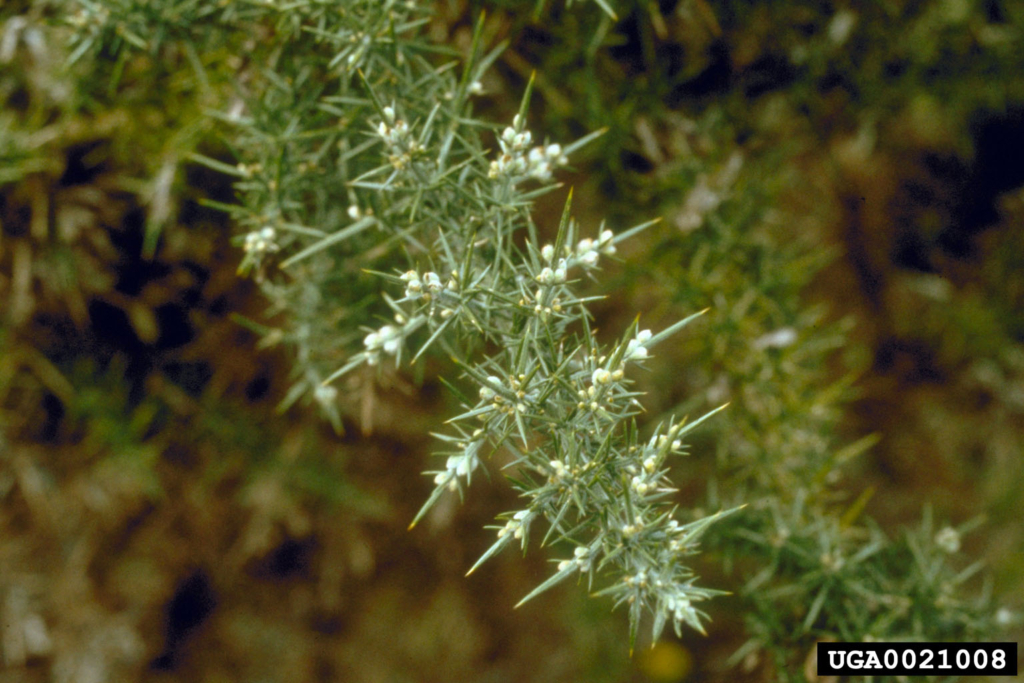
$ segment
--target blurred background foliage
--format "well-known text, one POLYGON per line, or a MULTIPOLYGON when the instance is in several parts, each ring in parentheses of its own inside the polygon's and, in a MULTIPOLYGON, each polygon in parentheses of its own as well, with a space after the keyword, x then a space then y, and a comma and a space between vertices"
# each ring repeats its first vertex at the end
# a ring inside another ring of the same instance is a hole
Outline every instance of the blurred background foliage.
MULTIPOLYGON (((211 29, 198 3, 180 3, 191 12, 154 17, 143 3, 121 2, 125 20, 95 19, 99 55, 75 54, 65 4, 19 0, 0 8, 0 641, 0 681, 200 680, 204 681, 817 680, 808 659, 817 637, 923 635, 990 638, 997 621, 1013 628, 1023 605, 1024 300, 1024 7, 1010 0, 846 3, 617 0, 614 19, 591 3, 529 0, 439 1, 426 32, 432 41, 465 51, 479 10, 486 9, 485 43, 509 42, 482 85, 484 117, 510 120, 531 72, 538 72, 530 127, 561 141, 607 126, 570 175, 582 224, 607 216, 617 229, 659 215, 667 220, 626 249, 593 290, 614 295, 596 308, 600 325, 619 329, 637 314, 652 328, 704 306, 709 315, 645 377, 651 421, 732 401, 730 408, 698 432, 677 475, 688 508, 750 502, 749 510, 716 528, 701 566, 705 582, 737 594, 711 603, 709 638, 693 635, 627 656, 624 619, 569 587, 519 610, 510 607, 546 573, 544 556, 503 556, 468 580, 461 576, 488 542, 480 527, 514 498, 497 480, 433 515, 424 530, 404 531, 428 488, 421 477, 437 424, 450 415, 448 393, 437 381, 387 374, 341 396, 341 434, 301 402, 281 416, 276 409, 293 382, 293 358, 238 321, 286 326, 287 311, 267 319, 260 290, 240 277, 231 221, 199 200, 233 201, 232 179, 188 160, 194 151, 234 164, 207 111, 224 108, 236 85, 218 64, 247 59, 245 41, 188 49, 211 29), (973 529, 957 553, 935 540, 946 524, 973 529), (131 37, 156 24, 172 27, 146 50, 132 49, 131 37), (979 574, 964 575, 975 559, 988 563, 979 574)), ((561 198, 538 203, 538 223, 555 223, 561 198)))

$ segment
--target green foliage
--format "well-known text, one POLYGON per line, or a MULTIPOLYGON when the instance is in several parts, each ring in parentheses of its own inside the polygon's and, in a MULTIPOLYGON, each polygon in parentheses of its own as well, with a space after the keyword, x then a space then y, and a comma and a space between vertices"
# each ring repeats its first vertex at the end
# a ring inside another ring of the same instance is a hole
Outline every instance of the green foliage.
MULTIPOLYGON (((275 36, 264 51, 253 41, 255 69, 243 69, 245 83, 228 111, 221 111, 224 141, 240 162, 234 165, 198 154, 193 159, 236 177, 240 206, 206 203, 225 209, 244 230, 242 272, 254 272, 276 309, 290 313, 288 332, 270 334, 297 350, 297 380, 282 407, 311 395, 340 428, 335 389, 328 384, 363 363, 375 367, 385 355, 401 362, 406 341, 425 328, 426 338, 414 358, 436 344, 455 360, 481 395, 454 423, 446 469, 435 474, 436 489, 418 518, 449 489, 458 490, 479 464, 479 451, 500 449, 513 455, 514 485, 532 502, 512 515, 485 559, 518 538, 525 549, 532 520, 545 518, 552 526, 545 538, 575 545, 575 555, 527 599, 579 570, 591 576, 606 569, 618 582, 608 590, 629 607, 633 641, 644 610, 655 613, 655 637, 669 619, 701 628, 693 603, 713 593, 694 586, 692 572, 680 562, 713 517, 681 525, 672 519, 664 459, 682 448, 683 422, 670 421, 643 447, 633 422, 639 404, 624 375, 627 363, 643 361, 649 348, 683 324, 655 335, 635 327, 619 343, 605 348, 591 334, 586 302, 572 291, 576 271, 594 274, 600 256, 614 254, 618 242, 646 226, 615 236, 603 226, 585 238, 566 210, 554 244, 541 246, 528 209, 560 165, 593 135, 569 145, 534 145, 525 124, 530 88, 512 124, 500 133, 498 157, 490 160, 479 135, 485 124, 472 118, 471 99, 485 70, 498 53, 480 54, 478 29, 468 64, 457 77, 454 62, 436 64, 447 52, 420 41, 415 30, 426 21, 411 4, 363 3, 342 7, 302 1, 284 8, 268 6, 217 18, 241 34, 275 36), (362 349, 328 376, 324 364, 353 343, 353 331, 366 317, 357 294, 367 281, 361 271, 400 248, 417 268, 386 279, 405 286, 404 299, 384 298, 396 323, 366 329, 362 349), (478 359, 480 346, 503 349, 478 359)), ((166 19, 131 3, 123 7, 89 6, 89 20, 80 22, 78 53, 87 45, 124 57, 130 45, 148 51, 169 49, 164 36, 177 36, 187 54, 201 50, 209 35, 187 25, 188 20, 216 23, 211 17, 171 13, 179 21, 164 29, 166 19)))
MULTIPOLYGON (((747 636, 732 662, 761 661, 777 680, 804 680, 802 666, 817 639, 987 639, 1009 620, 985 594, 969 599, 978 565, 961 568, 960 529, 934 530, 929 511, 918 528, 890 536, 865 512, 872 493, 844 488, 843 471, 880 438, 872 433, 844 447, 836 434, 861 362, 838 362, 836 352, 849 346, 853 320, 834 321, 804 295, 837 258, 817 231, 767 207, 792 200, 793 175, 779 172, 821 140, 789 135, 803 116, 855 133, 861 147, 900 130, 886 123, 895 111, 929 123, 919 135, 962 150, 950 135, 976 111, 1020 99, 1016 81, 1002 89, 980 88, 981 79, 1013 62, 1012 42, 1022 20, 1008 4, 996 14, 968 1, 841 10, 828 17, 808 3, 679 3, 671 15, 651 3, 598 4, 602 12, 557 3, 505 2, 490 20, 480 17, 466 54, 429 39, 437 20, 417 4, 382 0, 211 3, 80 0, 75 13, 47 12, 71 39, 69 61, 84 71, 114 65, 103 86, 65 107, 99 107, 126 97, 172 131, 141 162, 151 210, 147 247, 151 254, 171 211, 170 193, 185 160, 232 178, 236 199, 205 197, 202 204, 230 215, 243 254, 238 274, 252 276, 270 302, 269 323, 245 321, 269 346, 285 346, 294 360, 293 381, 279 408, 314 403, 340 433, 351 408, 346 396, 363 393, 410 358, 451 369, 460 411, 439 435, 445 466, 429 472, 435 486, 414 523, 447 496, 461 495, 487 459, 501 467, 524 504, 498 516, 497 539, 470 570, 516 543, 525 551, 536 524, 547 523, 542 542, 566 559, 523 602, 569 578, 608 584, 596 592, 628 606, 632 642, 647 611, 655 640, 669 621, 702 630, 704 614, 692 604, 718 593, 696 585, 692 563, 701 539, 709 557, 739 566, 747 636), (638 215, 669 217, 619 232, 574 221, 567 201, 556 233, 534 212, 573 153, 584 147, 600 161, 579 195, 604 193, 611 225, 629 224, 638 215), (762 89, 755 75, 701 85, 702 68, 711 70, 724 23, 785 66, 783 81, 762 89), (655 335, 635 321, 609 342, 595 330, 593 307, 619 306, 630 317, 653 300, 660 313, 683 320, 655 335), (496 67, 526 92, 509 126, 497 125, 474 114, 496 67), (679 420, 727 401, 731 407, 702 426, 693 452, 715 454, 716 466, 679 464, 683 436, 705 419, 679 420), (674 484, 682 471, 707 485, 706 506, 677 515, 674 484), (546 41, 486 51, 495 34, 511 37, 542 16, 546 41), (697 331, 648 362, 648 351, 708 307, 697 331), (562 138, 583 136, 568 146, 532 138, 526 120, 562 138), (654 387, 653 416, 641 422, 643 388, 654 387), (186 106, 166 113, 165 80, 186 106), (629 253, 622 270, 597 268, 618 252, 629 253), (638 381, 633 368, 669 370, 638 381), (975 51, 982 55, 964 72, 957 65, 975 51), (822 98, 820 84, 840 83, 822 98), (957 106, 936 114, 944 98, 957 106), (742 149, 736 135, 754 136, 742 149), (645 243, 626 239, 643 230, 645 243)), ((43 106, 0 131, 0 183, 45 172, 49 111, 43 106)), ((942 317, 929 331, 952 357, 968 346, 994 357, 1013 333, 969 304, 951 308, 962 329, 996 330, 950 339, 942 317)), ((293 468, 293 485, 330 494, 316 463, 306 460, 293 468)), ((123 450, 142 440, 150 413, 140 411, 123 450)), ((32 44, 42 29, 8 22, 7 32, 32 44)), ((19 86, 5 79, 0 95, 8 102, 19 86)))

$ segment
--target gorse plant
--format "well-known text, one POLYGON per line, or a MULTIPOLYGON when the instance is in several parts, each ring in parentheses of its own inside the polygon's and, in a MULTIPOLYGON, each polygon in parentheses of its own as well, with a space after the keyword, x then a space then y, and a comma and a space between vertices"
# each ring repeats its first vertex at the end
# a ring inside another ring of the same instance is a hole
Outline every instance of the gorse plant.
MULTIPOLYGON (((681 329, 694 315, 656 334, 634 324, 619 341, 605 346, 596 339, 584 298, 573 290, 582 275, 592 275, 618 243, 652 224, 646 223, 616 235, 602 225, 588 234, 571 219, 569 201, 552 244, 542 244, 530 214, 532 199, 552 190, 553 172, 596 133, 568 145, 536 144, 525 124, 530 87, 511 126, 496 129, 497 151, 484 148, 481 132, 494 128, 473 118, 471 101, 483 73, 498 52, 481 55, 479 21, 468 62, 460 71, 453 61, 438 67, 427 57, 447 52, 419 41, 416 31, 427 19, 415 3, 373 2, 346 4, 299 2, 284 6, 256 4, 194 16, 173 31, 196 39, 217 40, 205 26, 208 21, 251 31, 254 67, 241 69, 239 98, 217 116, 225 125, 224 139, 240 162, 233 166, 196 153, 192 158, 236 177, 240 205, 221 205, 244 230, 242 272, 254 273, 276 308, 289 311, 293 330, 276 336, 296 348, 298 376, 284 407, 304 397, 317 401, 339 426, 336 391, 329 383, 361 365, 375 366, 439 347, 460 366, 476 399, 464 399, 466 411, 450 420, 444 469, 432 473, 436 487, 414 523, 443 495, 462 491, 487 454, 500 449, 512 455, 510 480, 526 501, 524 509, 501 514, 497 540, 472 568, 514 543, 524 549, 538 523, 548 523, 543 542, 563 542, 572 552, 524 601, 572 575, 611 574, 613 584, 601 591, 628 605, 633 643, 643 612, 653 612, 655 639, 669 621, 703 630, 695 604, 716 592, 696 585, 684 558, 695 553, 698 537, 721 513, 682 524, 674 518, 667 459, 683 452, 682 436, 702 421, 672 420, 644 439, 634 419, 641 406, 626 374, 660 341, 681 329), (401 250, 411 269, 378 274, 404 294, 383 297, 393 321, 369 328, 367 313, 323 314, 336 305, 332 290, 367 288, 362 270, 401 250), (362 349, 328 373, 338 348, 351 348, 360 322, 362 349), (275 39, 263 55, 259 34, 275 39)), ((162 33, 144 22, 146 6, 130 4, 116 10, 87 4, 79 48, 108 34, 115 50, 131 46, 159 51, 162 33), (116 28, 119 16, 132 18, 130 27, 116 28)))
MULTIPOLYGON (((852 461, 879 440, 874 433, 845 446, 837 437, 854 372, 838 381, 829 380, 836 350, 856 347, 848 339, 853 320, 829 323, 821 307, 808 306, 803 292, 816 275, 829 279, 837 258, 812 228, 816 211, 794 157, 809 153, 791 138, 755 137, 745 149, 735 150, 735 131, 790 126, 800 113, 785 107, 787 99, 812 94, 815 104, 824 101, 816 89, 795 88, 770 95, 770 105, 761 108, 739 85, 717 97, 695 94, 693 104, 678 105, 677 93, 708 87, 704 77, 665 58, 675 48, 697 56, 705 47, 693 3, 635 7, 610 43, 632 42, 634 51, 621 61, 572 38, 607 31, 605 18, 579 13, 544 22, 520 48, 518 59, 548 76, 547 88, 564 102, 581 103, 566 109, 550 106, 547 124, 567 128, 577 125, 634 126, 638 135, 607 140, 597 172, 610 177, 620 213, 647 211, 667 216, 678 232, 661 231, 653 237, 633 282, 622 276, 611 285, 620 291, 642 290, 642 300, 673 299, 683 308, 695 301, 714 302, 699 343, 690 343, 686 372, 662 383, 657 394, 680 394, 683 401, 661 409, 665 414, 691 411, 702 401, 731 401, 730 409, 701 433, 698 452, 717 451, 716 463, 690 479, 708 480, 708 508, 750 503, 743 513, 709 529, 704 551, 738 566, 742 582, 736 609, 748 624, 748 639, 731 661, 769 669, 778 680, 805 680, 804 665, 817 639, 956 640, 990 637, 1011 622, 1010 610, 994 608, 987 590, 977 595, 964 584, 977 575, 978 564, 963 569, 964 553, 940 544, 927 518, 911 532, 885 533, 869 516, 873 490, 853 491, 845 477, 852 461), (638 153, 655 162, 653 169, 630 173, 610 170, 638 153), (766 212, 782 194, 782 204, 793 204, 796 192, 798 210, 766 212), (637 67, 633 60, 644 61, 643 78, 624 77, 637 67)), ((500 25, 517 24, 530 3, 509 3, 509 16, 495 20, 500 25)), ((775 24, 752 21, 731 30, 755 31, 775 24)), ((823 32, 830 49, 814 59, 831 58, 840 48, 823 32)), ((786 7, 795 17, 808 11, 798 5, 786 7)), ((962 532, 946 527, 944 539, 962 532)), ((840 12, 835 23, 851 18, 840 12)), ((713 61, 707 75, 718 73, 713 61)))
MULTIPOLYGON (((750 639, 734 660, 766 648, 780 679, 800 680, 794 666, 817 637, 961 639, 991 633, 994 619, 987 598, 967 601, 956 590, 975 570, 954 571, 949 563, 959 531, 933 532, 930 518, 915 532, 892 541, 870 522, 859 522, 868 496, 846 503, 832 487, 834 470, 871 443, 871 438, 838 450, 830 440, 839 415, 834 405, 845 384, 822 391, 819 370, 844 339, 842 325, 820 330, 821 313, 800 309, 799 292, 827 259, 800 244, 779 247, 763 237, 763 210, 730 196, 741 158, 734 155, 717 176, 681 171, 693 199, 673 221, 682 235, 657 246, 663 260, 687 263, 682 274, 661 263, 685 310, 697 301, 734 301, 707 316, 712 339, 689 381, 736 402, 718 436, 722 472, 708 506, 726 511, 677 518, 669 472, 689 433, 717 410, 690 421, 678 416, 705 411, 706 394, 669 409, 652 432, 637 422, 642 396, 632 379, 659 342, 681 331, 698 313, 655 333, 635 321, 610 341, 600 341, 583 287, 628 239, 654 222, 615 232, 603 224, 582 226, 571 217, 571 190, 556 231, 534 223, 533 200, 559 189, 554 176, 597 132, 565 145, 534 137, 527 125, 533 78, 510 125, 495 125, 474 115, 474 101, 502 48, 484 52, 485 21, 478 22, 466 55, 426 39, 432 16, 419 3, 382 0, 200 3, 135 0, 79 0, 77 12, 57 16, 73 30, 72 60, 103 54, 116 64, 108 93, 144 73, 135 56, 157 63, 178 60, 215 124, 218 142, 196 134, 181 135, 176 153, 233 178, 236 202, 204 201, 232 217, 242 255, 239 273, 254 278, 285 323, 275 329, 246 320, 271 345, 285 345, 295 358, 293 383, 280 409, 302 402, 316 404, 340 431, 345 396, 365 389, 375 376, 429 355, 451 359, 461 378, 450 385, 462 408, 436 437, 443 443, 439 466, 427 473, 435 486, 412 524, 422 519, 443 496, 461 496, 488 461, 501 462, 523 504, 497 516, 496 540, 468 571, 513 545, 525 551, 532 536, 556 548, 555 570, 522 601, 572 577, 628 607, 632 645, 645 612, 652 614, 655 639, 669 623, 701 629, 706 616, 696 605, 717 592, 697 585, 689 560, 710 525, 749 500, 749 509, 714 527, 711 547, 726 557, 759 561, 744 584, 750 639), (764 280, 755 291, 746 267, 764 280)), ((601 16, 599 36, 609 30, 610 18, 601 16)))

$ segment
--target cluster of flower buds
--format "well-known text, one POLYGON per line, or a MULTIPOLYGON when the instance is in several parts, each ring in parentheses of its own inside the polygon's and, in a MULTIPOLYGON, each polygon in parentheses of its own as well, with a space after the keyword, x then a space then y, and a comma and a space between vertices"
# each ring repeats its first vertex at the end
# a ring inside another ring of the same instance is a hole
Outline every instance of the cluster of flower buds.
POLYGON ((669 595, 665 597, 665 605, 667 610, 672 612, 674 621, 679 622, 694 623, 698 621, 696 615, 689 599, 685 594, 680 593, 675 595, 669 595))
POLYGON ((517 377, 510 377, 507 385, 498 376, 487 376, 487 382, 479 391, 480 398, 485 401, 492 401, 494 409, 510 414, 527 412, 527 403, 536 400, 538 393, 536 388, 528 390, 524 387, 525 375, 521 374, 517 377), (508 391, 515 395, 515 400, 509 399, 502 390, 508 391))
POLYGON ((494 178, 504 177, 511 178, 526 177, 546 181, 550 179, 552 168, 569 163, 560 145, 552 144, 545 146, 536 146, 531 149, 532 135, 527 129, 517 133, 520 123, 519 115, 515 116, 512 127, 507 127, 499 138, 501 154, 497 160, 491 162, 489 177, 494 178))
POLYGON ((647 358, 648 352, 645 344, 652 338, 652 334, 649 328, 638 332, 637 336, 628 343, 626 351, 623 358, 625 361, 634 360, 642 360, 647 358))
MULTIPOLYGON (((497 392, 489 386, 484 386, 479 391, 480 398, 484 400, 492 400, 496 398, 497 392)), ((493 375, 487 377, 487 382, 494 387, 501 387, 502 385, 501 379, 493 375)))
POLYGON ((549 464, 552 470, 552 473, 549 479, 552 483, 562 481, 570 477, 570 472, 563 461, 559 460, 551 460, 549 464))
POLYGON ((558 565, 558 571, 564 571, 572 567, 578 568, 582 572, 588 572, 591 567, 591 554, 589 548, 581 546, 574 549, 574 558, 570 560, 563 560, 558 565))
POLYGON ((533 517, 533 513, 528 510, 522 510, 514 514, 513 518, 509 520, 504 527, 498 530, 497 534, 499 539, 503 538, 510 534, 517 540, 522 539, 528 528, 529 524, 533 517))
POLYGON ((656 483, 650 480, 647 474, 639 474, 633 476, 631 480, 631 487, 639 496, 643 496, 653 489, 656 483))
POLYGON ((461 444, 464 448, 464 452, 458 455, 450 456, 446 462, 446 470, 437 474, 433 480, 436 485, 447 485, 450 490, 455 491, 458 487, 458 477, 467 477, 479 466, 478 452, 482 441, 473 441, 468 444, 461 444))
POLYGON ((582 239, 577 245, 576 250, 576 257, 580 263, 589 268, 596 267, 600 254, 612 255, 616 252, 616 248, 612 242, 614 235, 611 230, 603 230, 597 241, 587 238, 582 239))
POLYGON ((261 229, 246 234, 243 248, 246 254, 256 257, 269 253, 278 251, 280 247, 275 241, 276 233, 274 227, 266 226, 261 229))
POLYGON ((648 578, 646 569, 641 569, 634 575, 625 577, 624 581, 627 585, 640 588, 647 588, 648 584, 648 578))
POLYGON ((645 525, 642 515, 636 515, 632 524, 628 523, 622 526, 620 530, 623 537, 628 539, 643 529, 645 525))
POLYGON ((549 266, 545 266, 535 278, 537 282, 543 285, 561 284, 566 281, 566 273, 567 267, 565 259, 560 259, 556 268, 553 269, 549 266))
POLYGON ((381 137, 389 151, 389 161, 397 169, 405 168, 415 155, 423 151, 423 147, 412 135, 408 125, 404 120, 397 119, 392 107, 388 106, 383 108, 384 120, 380 122, 376 129, 377 134, 381 137))
POLYGON ((447 284, 442 284, 441 278, 435 272, 427 271, 421 275, 416 270, 410 270, 401 276, 402 280, 406 282, 406 289, 405 294, 407 299, 412 300, 423 298, 427 300, 445 290, 457 292, 459 288, 457 277, 457 273, 453 272, 447 284))
POLYGON ((945 527, 936 534, 934 539, 935 545, 948 554, 955 554, 960 550, 961 544, 960 534, 957 530, 951 527, 945 527))
POLYGON ((368 365, 377 365, 382 351, 391 355, 396 355, 401 347, 404 336, 401 329, 391 325, 385 325, 378 330, 369 334, 363 339, 368 365))

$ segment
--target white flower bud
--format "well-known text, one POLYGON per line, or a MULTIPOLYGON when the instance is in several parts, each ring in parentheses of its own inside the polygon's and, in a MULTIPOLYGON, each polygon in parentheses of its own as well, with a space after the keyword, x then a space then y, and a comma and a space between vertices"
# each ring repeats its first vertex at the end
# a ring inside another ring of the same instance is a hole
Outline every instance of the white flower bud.
POLYGON ((426 272, 424 275, 424 281, 428 290, 434 293, 440 291, 443 287, 439 277, 435 272, 426 272))
POLYGON ((957 530, 951 527, 945 527, 935 535, 935 544, 945 552, 951 554, 957 553, 960 549, 961 544, 960 535, 957 530))
POLYGON ((555 251, 554 247, 550 244, 546 244, 541 250, 541 255, 544 261, 550 263, 554 257, 555 251))
POLYGON ((611 373, 603 368, 599 368, 592 373, 592 380, 595 385, 600 384, 608 384, 611 380, 611 373))
POLYGON ((597 264, 599 257, 598 252, 594 251, 590 251, 581 255, 581 260, 583 264, 589 267, 593 267, 597 264))
POLYGON ((317 402, 324 406, 329 406, 337 399, 338 391, 335 387, 327 385, 318 385, 314 392, 314 397, 317 402))

